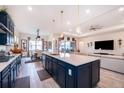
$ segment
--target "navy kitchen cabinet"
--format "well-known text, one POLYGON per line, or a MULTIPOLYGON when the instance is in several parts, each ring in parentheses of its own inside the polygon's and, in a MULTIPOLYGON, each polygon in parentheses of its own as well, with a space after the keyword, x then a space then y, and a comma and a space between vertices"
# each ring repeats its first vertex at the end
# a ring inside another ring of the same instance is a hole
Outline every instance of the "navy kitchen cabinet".
POLYGON ((92 68, 91 66, 92 70, 91 68, 92 72, 92 87, 96 86, 96 83, 100 81, 100 76, 99 78, 100 74, 100 62, 98 61, 96 62, 92 62, 92 68))
POLYGON ((49 59, 47 55, 46 57, 45 64, 45 68, 48 72, 48 63, 49 59))
POLYGON ((0 34, 0 45, 6 45, 7 43, 7 34, 1 33, 0 34))
POLYGON ((17 77, 19 70, 20 72, 21 60, 21 56, 19 56, 16 60, 17 64, 16 65, 16 75, 17 77))
POLYGON ((48 65, 47 69, 48 67, 48 71, 51 75, 52 73, 52 62, 51 57, 47 56, 47 67, 48 65))
POLYGON ((1 73, 1 88, 10 88, 11 86, 11 79, 10 70, 10 66, 6 67, 1 73))
POLYGON ((0 30, 1 28, 4 32, 5 33, 0 33, 0 45, 11 45, 13 43, 14 37, 14 24, 11 18, 8 13, 4 12, 0 12, 0 30))
POLYGON ((14 24, 11 18, 7 12, 0 12, 0 23, 1 23, 6 27, 14 34, 14 24))
POLYGON ((100 60, 95 60, 97 61, 86 63, 88 64, 84 64, 77 66, 75 66, 71 64, 69 64, 53 57, 51 56, 50 56, 43 54, 46 56, 45 63, 45 70, 46 68, 48 72, 52 75, 53 79, 57 82, 60 87, 65 88, 88 88, 95 87, 98 82, 99 82, 100 78, 100 60))
POLYGON ((58 64, 57 66, 57 60, 56 59, 52 59, 52 66, 53 72, 52 73, 54 80, 56 80, 57 82, 58 78, 58 76, 57 78, 58 74, 57 68, 58 64))
POLYGON ((17 72, 16 65, 17 65, 16 60, 12 62, 14 63, 11 64, 11 87, 14 87, 16 79, 16 73, 17 75, 16 70, 17 72))
POLYGON ((91 77, 91 68, 90 70, 91 66, 90 64, 84 64, 86 65, 79 66, 77 69, 77 87, 79 88, 83 88, 81 87, 86 88, 90 88, 91 86, 91 80, 92 82, 91 77))
POLYGON ((65 78, 66 74, 66 71, 64 67, 60 65, 57 65, 58 73, 58 78, 57 83, 58 83, 60 87, 65 88, 66 83, 65 85, 66 81, 65 83, 66 78, 65 80, 66 76, 65 78))
POLYGON ((14 39, 13 35, 12 35, 8 33, 0 33, 0 45, 11 45, 13 43, 13 39, 14 39))
POLYGON ((0 88, 8 88, 15 87, 16 78, 19 71, 19 70, 21 63, 21 56, 18 57, 9 65, 1 72, 0 73, 0 88), (17 69, 17 67, 18 67, 18 68, 17 69))

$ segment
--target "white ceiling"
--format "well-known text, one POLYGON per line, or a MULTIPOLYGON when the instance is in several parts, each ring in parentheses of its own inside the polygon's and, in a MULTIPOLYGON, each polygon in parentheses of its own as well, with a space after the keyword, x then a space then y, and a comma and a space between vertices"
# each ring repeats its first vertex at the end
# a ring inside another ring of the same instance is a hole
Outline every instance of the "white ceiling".
POLYGON ((76 28, 78 24, 78 18, 79 18, 81 27, 81 30, 82 34, 85 33, 89 32, 89 27, 92 25, 96 25, 98 24, 105 27, 102 28, 106 28, 115 25, 122 24, 124 21, 124 17, 123 19, 124 13, 124 12, 118 12, 118 8, 123 6, 111 5, 107 6, 107 5, 86 5, 79 6, 79 16, 78 15, 78 10, 77 6, 73 5, 67 5, 69 6, 61 5, 40 5, 30 6, 32 7, 32 11, 30 11, 26 8, 29 6, 25 6, 21 5, 22 6, 16 5, 18 6, 13 5, 9 5, 7 6, 6 6, 10 15, 11 15, 13 20, 14 20, 16 30, 20 31, 20 32, 32 34, 36 34, 36 31, 39 27, 40 31, 40 34, 43 35, 54 33, 58 33, 65 32, 71 34, 77 34, 76 32, 76 28), (64 11, 63 18, 63 26, 61 20, 61 15, 60 11, 62 10, 64 11), (88 13, 87 15, 86 11, 88 8, 90 11, 89 15, 88 13), (71 22, 70 23, 70 25, 67 25, 67 21, 71 22), (52 22, 53 19, 55 19, 55 23, 52 22), (72 29, 72 31, 67 31, 70 29, 72 29))

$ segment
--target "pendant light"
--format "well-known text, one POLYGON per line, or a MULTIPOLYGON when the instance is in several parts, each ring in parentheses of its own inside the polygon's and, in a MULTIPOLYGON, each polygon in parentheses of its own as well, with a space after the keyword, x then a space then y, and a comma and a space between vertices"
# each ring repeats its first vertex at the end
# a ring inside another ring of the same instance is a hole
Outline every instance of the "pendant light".
POLYGON ((41 30, 37 29, 37 35, 36 40, 39 40, 40 38, 40 36, 39 31, 41 30))
POLYGON ((81 30, 80 23, 80 15, 79 4, 77 7, 77 23, 78 25, 76 29, 77 34, 81 34, 81 30))
MULTIPOLYGON (((63 28, 63 15, 64 11, 60 11, 61 15, 61 31, 63 28)), ((64 37, 64 33, 62 32, 60 36, 60 37, 63 41, 64 37)))

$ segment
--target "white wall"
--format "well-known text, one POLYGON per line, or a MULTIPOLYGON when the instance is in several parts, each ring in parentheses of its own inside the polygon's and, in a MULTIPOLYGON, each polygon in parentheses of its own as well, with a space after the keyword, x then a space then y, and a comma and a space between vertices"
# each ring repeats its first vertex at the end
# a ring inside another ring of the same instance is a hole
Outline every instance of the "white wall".
POLYGON ((117 32, 106 33, 102 34, 104 33, 100 34, 91 36, 82 38, 79 39, 79 48, 81 53, 90 53, 99 52, 99 50, 95 50, 94 47, 94 41, 110 40, 114 40, 114 50, 101 50, 101 52, 114 54, 118 55, 122 55, 123 52, 124 54, 124 31, 119 31, 117 32), (118 40, 121 39, 122 39, 122 45, 123 46, 119 47, 118 40), (89 43, 92 42, 93 44, 93 46, 88 47, 87 43, 89 43))

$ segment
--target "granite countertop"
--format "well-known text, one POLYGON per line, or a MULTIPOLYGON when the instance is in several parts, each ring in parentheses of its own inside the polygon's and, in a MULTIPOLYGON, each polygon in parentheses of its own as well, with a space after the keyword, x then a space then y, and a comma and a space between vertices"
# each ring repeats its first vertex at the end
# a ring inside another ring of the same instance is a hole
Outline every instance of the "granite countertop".
POLYGON ((11 56, 15 56, 11 58, 8 62, 4 62, 0 63, 0 73, 2 71, 14 61, 17 57, 21 55, 22 54, 14 54, 11 56))
POLYGON ((48 52, 44 52, 42 53, 55 58, 65 62, 75 66, 78 66, 88 63, 98 60, 101 60, 97 57, 95 57, 83 55, 72 54, 66 53, 59 53, 59 55, 52 55, 48 52))

